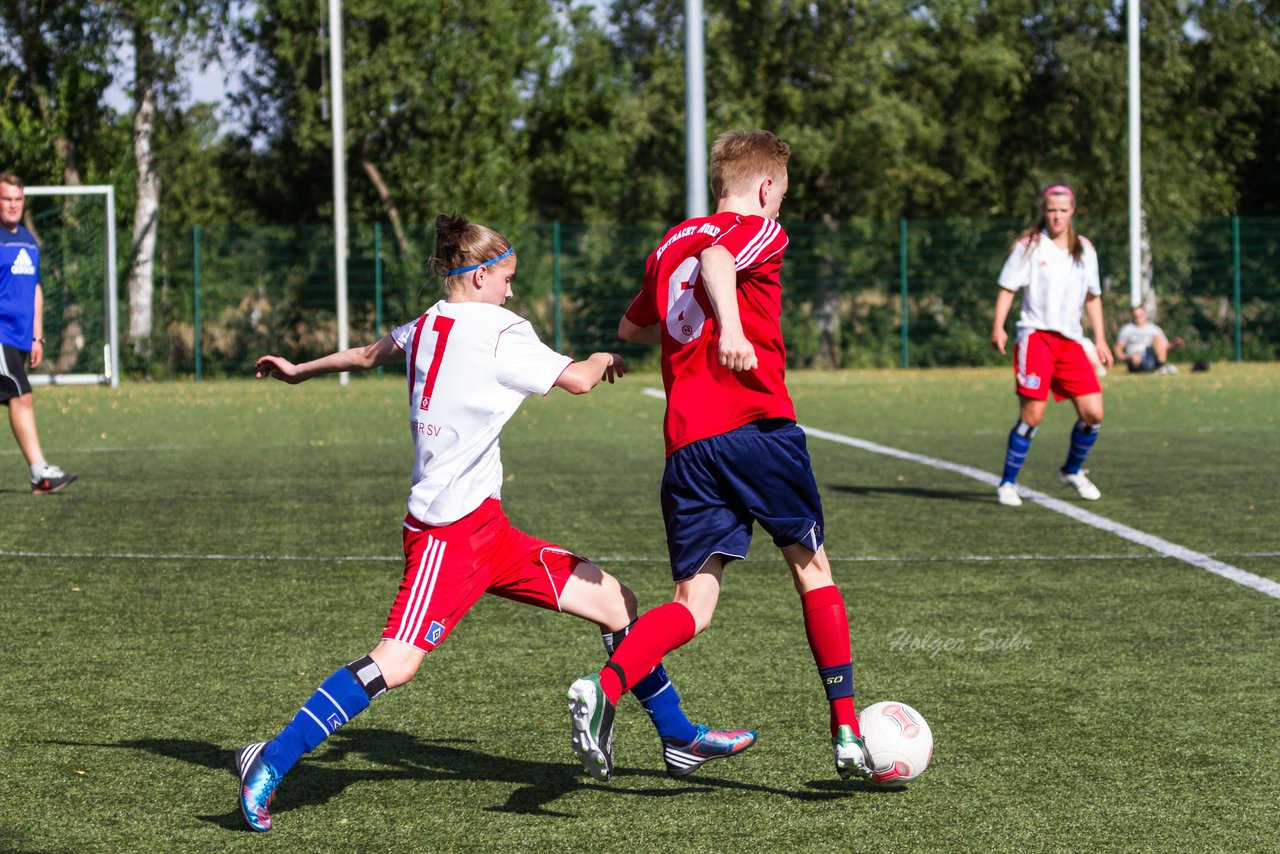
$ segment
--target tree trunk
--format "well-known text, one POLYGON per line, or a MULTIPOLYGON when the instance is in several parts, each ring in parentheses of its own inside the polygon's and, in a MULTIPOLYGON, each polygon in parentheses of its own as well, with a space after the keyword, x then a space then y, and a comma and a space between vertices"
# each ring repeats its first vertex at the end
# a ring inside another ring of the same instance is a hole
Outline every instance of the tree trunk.
POLYGON ((1153 256, 1150 243, 1150 236, 1146 218, 1140 208, 1141 225, 1140 238, 1140 289, 1141 303, 1147 311, 1151 322, 1156 322, 1158 317, 1158 309, 1157 298, 1153 284, 1154 275, 1153 264, 1153 256))
POLYGON ((152 330, 152 307, 154 287, 154 261, 160 200, 160 188, 153 147, 156 116, 156 83, 154 75, 154 45, 150 36, 139 27, 134 30, 136 105, 134 120, 133 147, 137 171, 136 187, 137 195, 133 223, 132 261, 128 282, 129 304, 129 335, 135 354, 144 355, 150 351, 152 330))
POLYGON ((392 226, 394 235, 403 257, 411 260, 414 256, 413 249, 407 238, 400 213, 387 185, 376 166, 366 155, 361 155, 361 167, 374 186, 383 205, 392 226))

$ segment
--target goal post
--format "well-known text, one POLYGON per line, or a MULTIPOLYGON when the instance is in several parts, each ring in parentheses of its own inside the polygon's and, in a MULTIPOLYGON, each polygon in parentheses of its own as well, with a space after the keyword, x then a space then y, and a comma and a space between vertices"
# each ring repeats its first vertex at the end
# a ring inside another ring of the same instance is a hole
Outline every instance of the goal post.
POLYGON ((23 189, 26 197, 71 197, 57 207, 30 202, 27 207, 41 245, 40 272, 44 302, 45 360, 29 376, 32 385, 73 385, 94 384, 119 385, 119 344, 117 252, 114 187, 110 185, 65 186, 29 186, 23 189), (102 207, 68 206, 69 201, 82 197, 101 197, 102 207), (97 271, 101 269, 101 292, 97 292, 97 271))

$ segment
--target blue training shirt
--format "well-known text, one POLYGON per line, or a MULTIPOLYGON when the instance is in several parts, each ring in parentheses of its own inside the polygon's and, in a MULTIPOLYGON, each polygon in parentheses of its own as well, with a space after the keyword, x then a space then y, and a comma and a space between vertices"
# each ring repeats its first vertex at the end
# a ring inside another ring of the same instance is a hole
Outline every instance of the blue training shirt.
POLYGON ((19 223, 14 233, 0 225, 0 342, 23 351, 31 351, 33 339, 35 288, 39 282, 39 250, 34 235, 19 223))

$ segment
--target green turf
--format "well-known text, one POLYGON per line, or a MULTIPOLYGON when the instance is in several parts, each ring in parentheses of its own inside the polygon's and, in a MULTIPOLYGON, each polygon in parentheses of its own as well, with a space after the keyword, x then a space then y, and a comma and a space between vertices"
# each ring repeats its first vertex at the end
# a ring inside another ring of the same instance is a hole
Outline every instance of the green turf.
MULTIPOLYGON (((1280 795, 1273 731, 1280 714, 1280 601, 1033 504, 1002 509, 984 483, 812 438, 810 445, 827 509, 828 546, 851 611, 860 702, 903 699, 928 717, 938 742, 932 768, 905 792, 881 792, 834 777, 825 708, 789 579, 765 541, 730 572, 715 625, 667 660, 691 714, 711 724, 759 727, 760 745, 684 780, 667 779, 650 725, 630 700, 619 709, 615 781, 602 786, 581 775, 569 747, 563 688, 602 659, 596 630, 571 618, 484 599, 413 683, 384 698, 291 772, 275 803, 276 829, 265 838, 242 830, 229 758, 235 746, 273 734, 326 675, 373 644, 396 588, 409 449, 400 379, 304 384, 232 382, 39 389, 37 409, 49 457, 82 477, 62 495, 30 497, 12 443, 0 447, 8 477, 0 487, 0 589, 4 602, 0 681, 0 851, 789 850, 998 851, 1275 850, 1274 806, 1280 795)), ((1105 498, 1086 509, 1259 575, 1280 580, 1276 452, 1280 367, 1217 366, 1208 374, 1106 378, 1106 424, 1089 466, 1105 498)), ((580 399, 559 393, 528 402, 503 435, 506 510, 519 526, 596 557, 652 606, 670 594, 657 498, 662 403, 639 393, 658 379, 640 374, 580 399)), ((789 378, 803 423, 995 472, 1016 410, 1007 370, 800 374, 789 378)), ((1053 478, 1072 422, 1069 404, 1052 405, 1025 467, 1024 484, 1076 502, 1053 478)))

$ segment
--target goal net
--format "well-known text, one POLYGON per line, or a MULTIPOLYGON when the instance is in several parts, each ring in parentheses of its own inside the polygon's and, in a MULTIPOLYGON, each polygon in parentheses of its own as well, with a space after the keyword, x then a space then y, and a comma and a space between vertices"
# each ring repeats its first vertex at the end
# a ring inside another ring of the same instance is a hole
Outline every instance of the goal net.
POLYGON ((40 247, 40 275, 43 299, 44 360, 29 376, 33 385, 68 384, 119 384, 116 232, 113 187, 104 185, 87 186, 29 186, 25 188, 27 217, 40 247))

